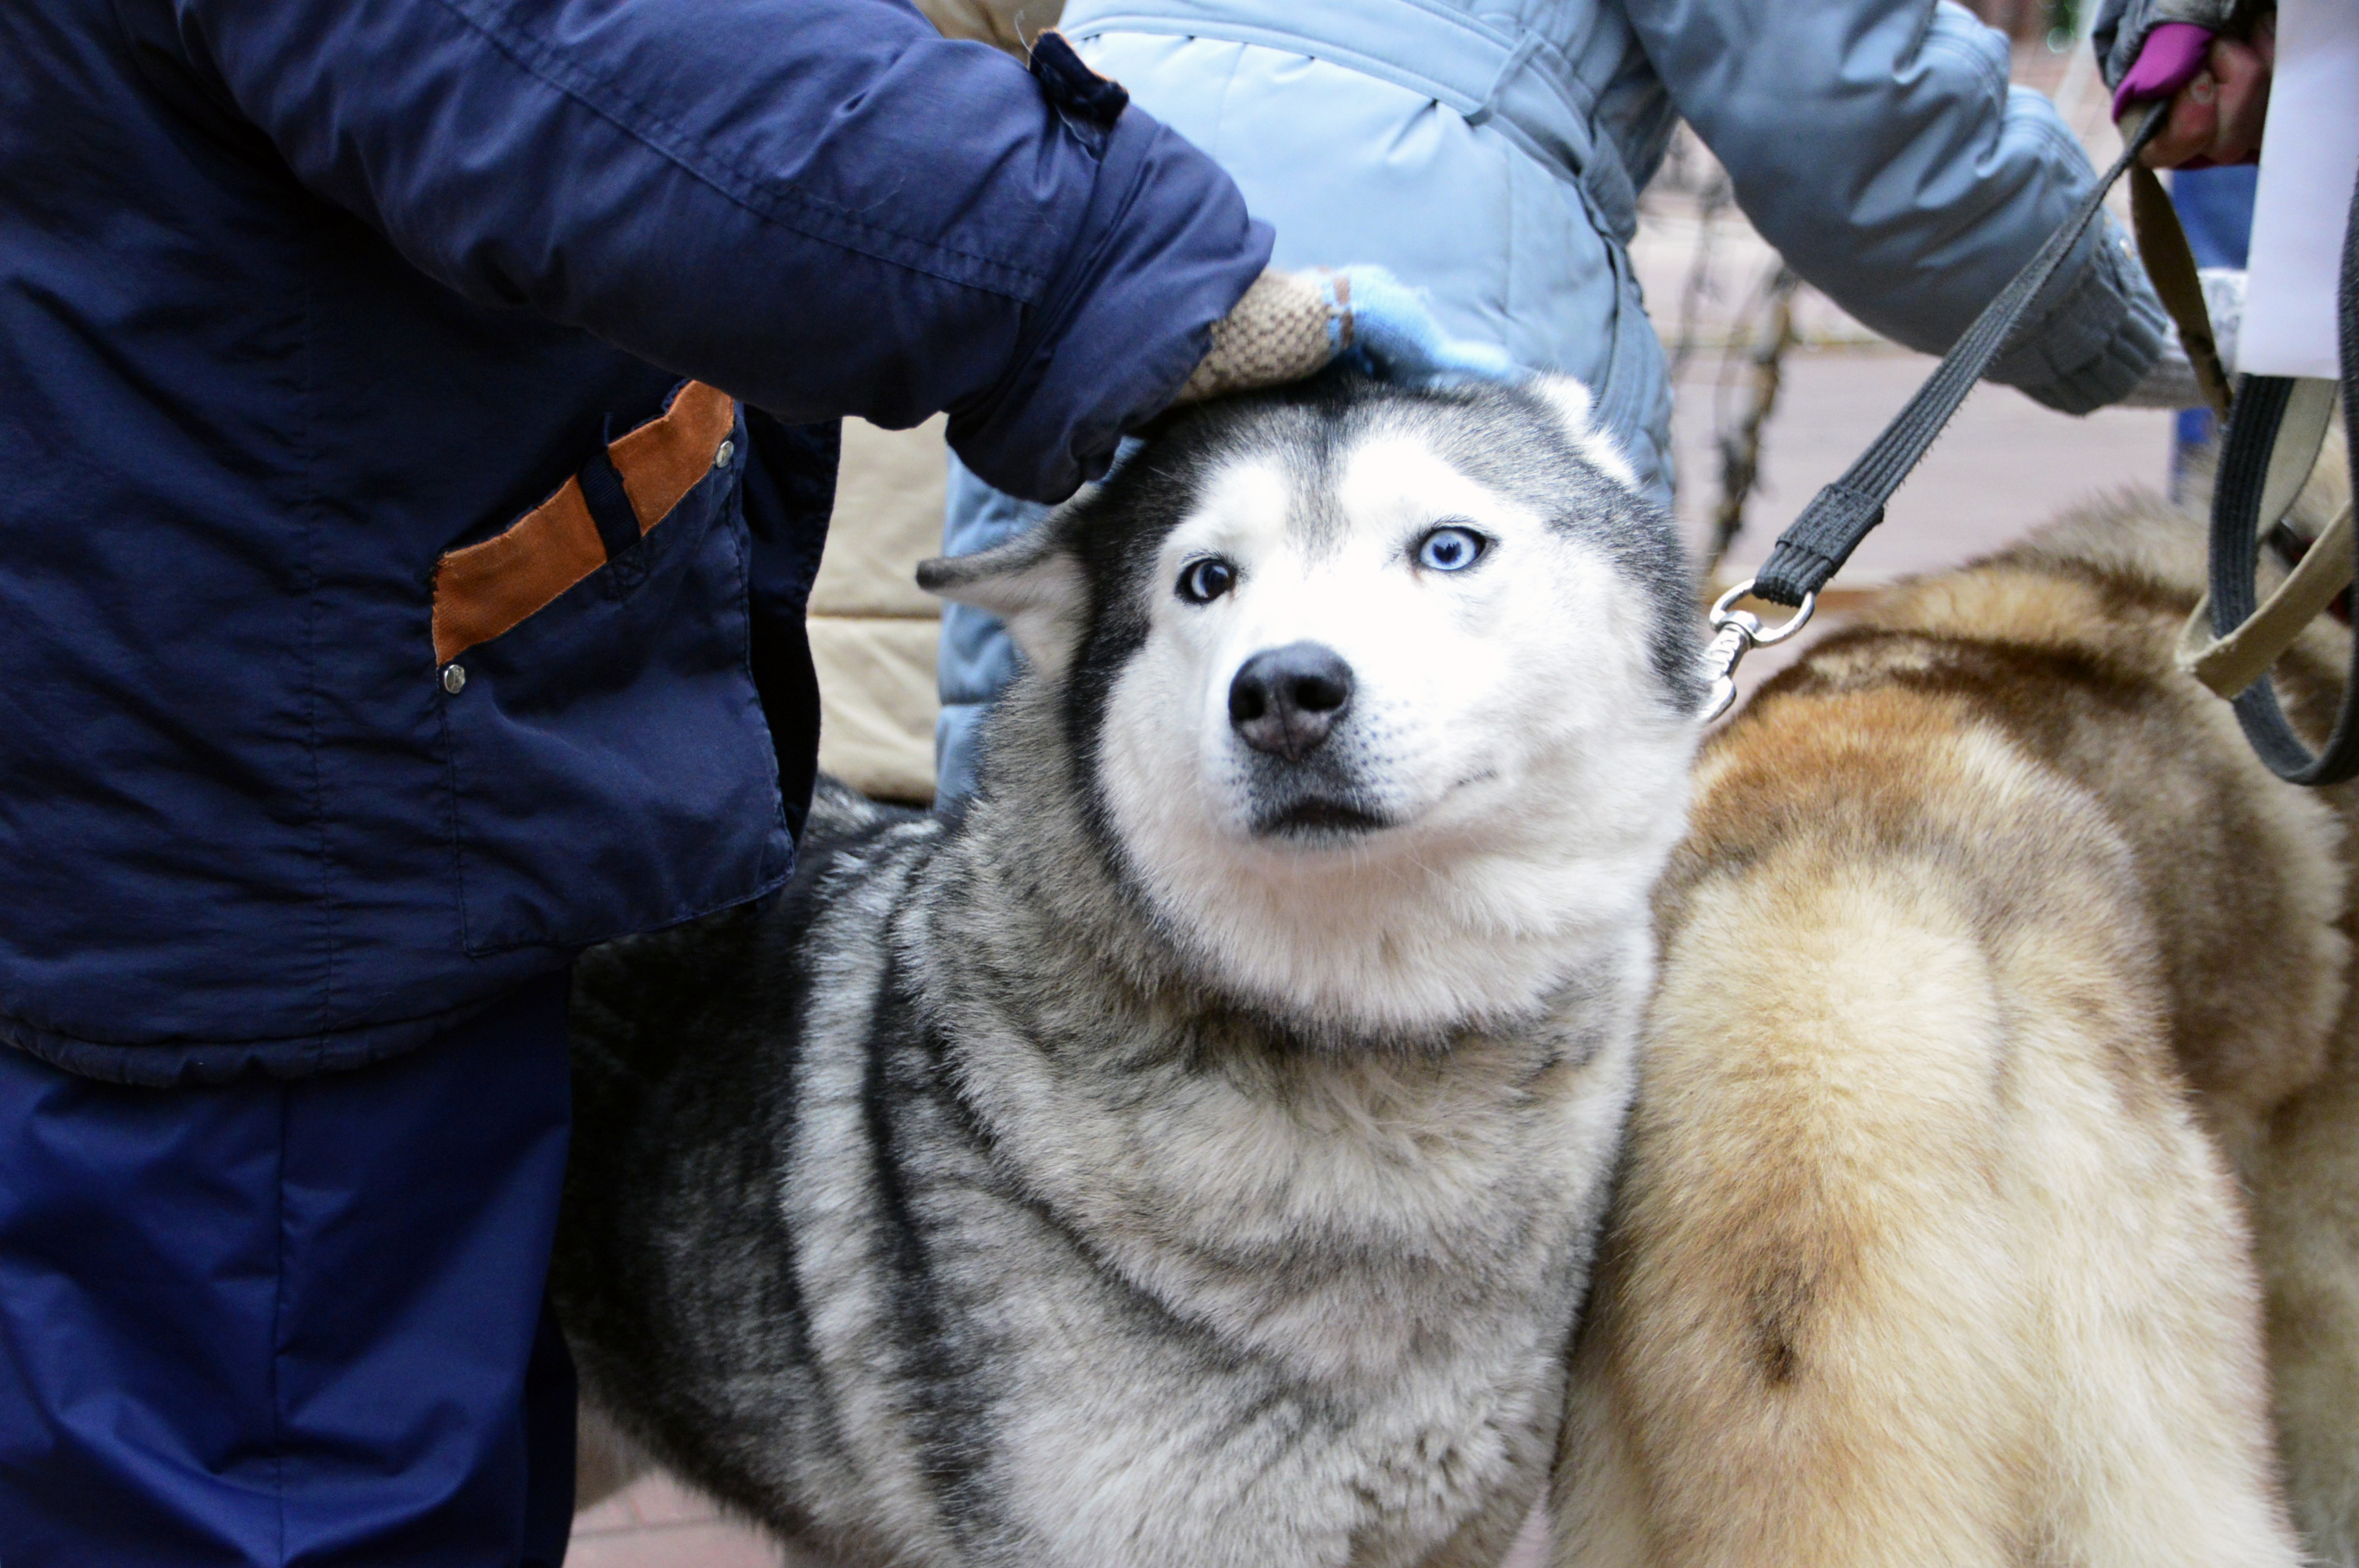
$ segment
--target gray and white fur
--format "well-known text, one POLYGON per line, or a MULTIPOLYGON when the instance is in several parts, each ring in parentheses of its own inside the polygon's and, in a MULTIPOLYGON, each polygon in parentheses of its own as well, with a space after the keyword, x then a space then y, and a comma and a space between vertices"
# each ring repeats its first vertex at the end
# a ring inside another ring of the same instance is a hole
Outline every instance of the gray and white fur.
POLYGON ((590 1395, 665 1462, 793 1541, 849 1564, 1273 1568, 1495 1563, 1544 1487, 1563 1411, 1565 1367, 1632 1081, 1632 1041, 1654 969, 1647 895, 1684 823, 1695 708, 1693 605, 1669 520, 1639 500, 1575 384, 1409 391, 1343 375, 1192 409, 1032 535, 984 556, 927 563, 926 586, 1008 616, 1028 667, 993 720, 980 794, 954 821, 886 810, 823 784, 793 887, 775 903, 586 955, 577 987, 578 1132, 554 1287, 590 1395))

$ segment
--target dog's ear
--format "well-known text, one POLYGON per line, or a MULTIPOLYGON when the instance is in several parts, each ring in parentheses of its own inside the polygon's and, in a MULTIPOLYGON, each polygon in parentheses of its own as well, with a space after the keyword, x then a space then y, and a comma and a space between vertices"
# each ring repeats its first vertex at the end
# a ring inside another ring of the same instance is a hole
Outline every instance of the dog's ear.
POLYGON ((1087 596, 1082 565, 1071 544, 1072 535, 1066 512, 1059 512, 1009 542, 972 555, 926 559, 917 567, 917 584, 927 592, 997 614, 1006 622, 1016 645, 1029 665, 1053 676, 1061 676, 1071 661, 1084 627, 1087 596))
POLYGON ((1612 437, 1594 422, 1594 397, 1585 384, 1567 375, 1545 373, 1532 377, 1526 384, 1527 388, 1553 411, 1579 450, 1593 465, 1634 492, 1638 486, 1635 470, 1612 437))

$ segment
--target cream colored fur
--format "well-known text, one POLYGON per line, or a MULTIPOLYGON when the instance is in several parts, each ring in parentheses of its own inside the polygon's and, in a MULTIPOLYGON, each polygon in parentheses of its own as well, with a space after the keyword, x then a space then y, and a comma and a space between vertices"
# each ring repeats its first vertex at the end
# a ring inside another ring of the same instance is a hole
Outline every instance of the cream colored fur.
MULTIPOLYGON (((2315 1551, 2351 1563, 2359 1465, 2359 1033, 2348 993, 2351 792, 2305 792, 2275 781, 2249 753, 2229 709, 2175 672, 2169 652, 2201 576, 2201 519, 2152 502, 2098 508, 1989 563, 1907 589, 1768 689, 1702 756, 1694 823, 1658 902, 1663 976, 1645 1042, 1623 1184, 1579 1354, 1553 1508, 1560 1568, 2289 1564, 2301 1561, 2274 1455, 2263 1306, 2294 1508, 2315 1551)), ((2321 624, 2280 671, 2297 708, 2315 724, 2348 656, 2345 634, 2321 624)))

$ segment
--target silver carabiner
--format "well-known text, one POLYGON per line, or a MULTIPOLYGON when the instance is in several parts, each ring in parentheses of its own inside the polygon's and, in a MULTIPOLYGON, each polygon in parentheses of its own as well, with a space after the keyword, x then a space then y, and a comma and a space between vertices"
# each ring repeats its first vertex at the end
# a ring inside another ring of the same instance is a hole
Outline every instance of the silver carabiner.
POLYGON ((1708 615, 1713 633, 1701 654, 1702 670, 1709 687, 1701 717, 1706 724, 1717 719, 1734 704, 1736 689, 1734 676, 1737 666, 1753 648, 1778 643, 1798 633, 1811 618, 1816 603, 1815 592, 1806 593, 1801 603, 1789 619, 1774 629, 1766 629, 1757 615, 1732 607, 1752 591, 1755 579, 1745 579, 1721 595, 1708 615))

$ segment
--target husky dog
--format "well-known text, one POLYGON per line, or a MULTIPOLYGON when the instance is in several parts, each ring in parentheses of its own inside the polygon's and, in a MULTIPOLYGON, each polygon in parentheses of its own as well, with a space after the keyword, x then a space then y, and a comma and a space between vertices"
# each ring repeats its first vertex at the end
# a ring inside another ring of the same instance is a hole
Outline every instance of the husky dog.
POLYGON ((1637 1018, 1654 977, 1648 893, 1682 827, 1695 733, 1697 617, 1669 519, 1640 501, 1573 384, 1412 392, 1342 375, 1193 409, 1035 534, 989 554, 926 565, 926 587, 1008 617, 1027 668, 995 719, 980 795, 955 822, 887 811, 823 787, 794 885, 777 903, 585 956, 577 986, 578 1129, 555 1290, 588 1388, 657 1456, 788 1538, 852 1563, 1243 1568, 1495 1563, 1546 1483, 1563 1412, 1565 1365, 1628 1097, 1637 1018))
MULTIPOLYGON (((1767 686, 1701 755, 1693 827, 1658 898, 1663 980, 1647 1028, 1622 1188, 1582 1345, 1558 1485, 1558 1562, 1587 1568, 2289 1565, 2300 1561, 2272 1452, 2270 1372, 2296 1510, 2314 1549, 2349 1563, 2359 1484, 2359 1021, 2347 972, 2354 904, 2353 790, 2307 791, 2277 781, 2252 754, 2229 708, 2174 667, 2174 647, 2204 579, 2203 521, 2153 500, 2098 506, 1979 566, 1903 588, 1767 686)), ((2278 666, 2279 689, 2319 738, 2349 658, 2348 633, 2321 622, 2278 666)))

